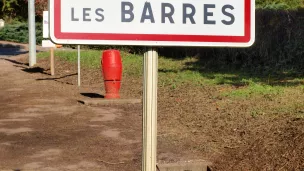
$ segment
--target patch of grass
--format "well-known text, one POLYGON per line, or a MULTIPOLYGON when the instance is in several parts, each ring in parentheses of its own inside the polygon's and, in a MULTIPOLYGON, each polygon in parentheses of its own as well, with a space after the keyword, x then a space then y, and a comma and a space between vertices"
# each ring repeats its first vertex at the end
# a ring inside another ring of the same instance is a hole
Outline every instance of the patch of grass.
MULTIPOLYGON (((142 59, 140 56, 126 53, 122 52, 121 54, 122 58, 123 66, 126 73, 128 74, 137 76, 141 73, 142 59)), ((81 64, 86 67, 89 68, 96 69, 100 68, 101 62, 102 51, 94 50, 82 50, 81 53, 81 64)), ((67 61, 74 63, 78 62, 77 61, 77 51, 75 50, 65 50, 67 51, 62 50, 59 50, 55 51, 55 56, 67 61)), ((41 52, 37 54, 38 59, 39 58, 45 58, 50 56, 49 52, 41 52)))
POLYGON ((140 77, 142 74, 143 57, 139 55, 132 54, 123 52, 121 52, 122 59, 123 65, 123 69, 124 75, 132 76, 136 77, 140 77))
MULTIPOLYGON (((100 51, 90 50, 84 50, 86 51, 81 51, 81 63, 85 66, 89 68, 98 68, 100 65, 100 59, 101 53, 100 51)), ((55 51, 55 56, 70 62, 77 62, 77 51, 75 50, 65 50, 67 51, 62 50, 59 50, 55 51)), ((38 53, 37 55, 38 59, 40 56, 41 58, 45 57, 49 57, 49 52, 40 52, 42 53, 38 53)))
POLYGON ((294 102, 296 103, 292 103, 287 105, 282 105, 279 107, 273 109, 274 112, 281 113, 294 113, 292 114, 302 113, 304 116, 304 107, 303 109, 304 103, 302 102, 303 103, 298 102, 294 102))
POLYGON ((159 72, 159 85, 163 87, 169 86, 170 87, 174 89, 185 84, 191 84, 195 86, 202 85, 204 80, 200 73, 196 72, 188 71, 179 71, 177 72, 173 72, 175 73, 169 72, 170 73, 159 72))
MULTIPOLYGON (((159 57, 159 87, 168 87, 172 89, 175 89, 181 86, 189 85, 198 86, 206 86, 223 85, 232 87, 227 89, 221 93, 221 96, 232 98, 250 98, 256 96, 262 96, 270 99, 274 96, 283 94, 286 87, 293 86, 301 86, 304 92, 304 78, 295 78, 291 77, 283 80, 274 76, 269 75, 266 77, 254 77, 249 75, 245 75, 239 72, 220 72, 216 73, 210 72, 205 72, 196 68, 192 68, 189 64, 198 61, 199 58, 189 57, 179 60, 163 57, 159 57)), ((140 78, 142 75, 142 70, 143 56, 129 53, 121 51, 121 53, 123 64, 123 74, 126 76, 130 76, 140 78)), ((100 59, 102 52, 98 50, 81 50, 81 62, 84 67, 96 69, 100 69, 100 59)), ((55 50, 55 56, 70 62, 75 63, 77 62, 77 50, 55 50)), ((42 52, 37 55, 39 57, 49 57, 49 52, 42 52)))
POLYGON ((242 86, 249 85, 249 82, 260 82, 260 79, 248 76, 243 75, 239 73, 205 73, 204 72, 203 77, 207 78, 207 82, 205 83, 220 85, 227 85, 242 86))
POLYGON ((259 116, 265 114, 260 110, 252 110, 250 114, 253 118, 257 118, 259 116))
POLYGON ((252 108, 250 112, 250 115, 254 118, 264 115, 273 116, 277 116, 279 117, 283 115, 287 115, 292 116, 296 118, 304 118, 304 102, 301 98, 303 93, 301 93, 300 89, 296 88, 290 89, 292 88, 288 88, 285 93, 285 94, 275 99, 269 103, 270 102, 262 101, 256 103, 260 103, 260 105, 256 105, 258 106, 252 108))
POLYGON ((229 97, 233 97, 248 98, 259 95, 262 96, 264 96, 266 98, 271 98, 271 96, 274 96, 279 95, 284 93, 284 88, 280 86, 275 86, 265 85, 260 83, 256 83, 252 81, 249 81, 247 86, 242 87, 232 91, 223 93, 223 96, 229 97))
MULTIPOLYGON (((176 88, 184 83, 192 83, 196 85, 200 85, 204 82, 208 80, 203 77, 200 72, 196 71, 192 71, 185 68, 186 63, 195 60, 194 58, 186 58, 183 60, 175 60, 163 57, 159 57, 159 85, 164 87, 169 86, 173 88, 176 88)), ((121 53, 123 65, 123 74, 128 76, 141 77, 142 73, 143 56, 134 54, 127 53, 122 51, 121 53)), ((81 53, 81 62, 83 66, 90 68, 96 69, 100 67, 100 59, 102 52, 97 50, 82 50, 81 53)), ((60 50, 55 51, 55 56, 70 62, 77 62, 77 50, 65 50, 67 51, 60 50)), ((41 52, 36 55, 41 58, 49 57, 49 52, 41 52)))

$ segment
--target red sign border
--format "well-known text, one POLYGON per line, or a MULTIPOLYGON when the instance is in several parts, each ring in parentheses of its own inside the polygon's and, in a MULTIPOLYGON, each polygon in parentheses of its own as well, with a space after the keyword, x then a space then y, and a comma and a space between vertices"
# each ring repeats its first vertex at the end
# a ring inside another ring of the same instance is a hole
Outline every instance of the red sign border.
POLYGON ((251 38, 251 0, 245 0, 245 6, 244 10, 245 15, 244 19, 245 27, 245 31, 244 29, 245 35, 243 36, 221 36, 199 35, 182 35, 160 34, 122 34, 112 33, 114 34, 106 33, 70 33, 61 31, 61 0, 54 0, 54 35, 56 39, 83 40, 96 40, 129 41, 158 41, 181 42, 216 42, 239 43, 248 43, 251 38))

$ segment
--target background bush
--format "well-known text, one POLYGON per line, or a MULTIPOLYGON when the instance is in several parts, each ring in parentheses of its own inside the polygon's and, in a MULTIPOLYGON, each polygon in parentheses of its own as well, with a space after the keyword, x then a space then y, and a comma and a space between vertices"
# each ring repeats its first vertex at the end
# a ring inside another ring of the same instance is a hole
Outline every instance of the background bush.
POLYGON ((249 48, 176 48, 164 47, 159 50, 162 55, 173 58, 189 56, 199 56, 199 62, 188 65, 197 70, 208 70, 217 71, 226 70, 224 71, 242 70, 253 74, 288 73, 304 74, 304 11, 298 10, 300 11, 256 10, 256 39, 254 45, 249 48))
MULTIPOLYGON (((0 0, 0 18, 5 19, 7 23, 11 22, 13 20, 26 21, 28 17, 27 8, 28 8, 27 3, 28 0, 0 0)), ((256 0, 256 8, 261 9, 295 9, 299 8, 304 7, 304 0, 256 0)), ((47 8, 48 0, 35 0, 36 14, 36 19, 37 21, 41 21, 42 13, 43 10, 47 10, 47 8)))
POLYGON ((300 8, 304 6, 304 1, 302 0, 256 0, 256 7, 259 9, 296 9, 300 8))
POLYGON ((28 3, 23 0, 0 0, 0 18, 4 19, 6 23, 10 23, 14 21, 26 21, 28 17, 28 3))
MULTIPOLYGON (((28 23, 22 22, 14 22, 10 24, 6 24, 4 28, 0 29, 0 40, 13 41, 13 42, 28 43, 28 23)), ((42 24, 40 23, 36 23, 36 43, 40 45, 43 38, 42 37, 42 24)))

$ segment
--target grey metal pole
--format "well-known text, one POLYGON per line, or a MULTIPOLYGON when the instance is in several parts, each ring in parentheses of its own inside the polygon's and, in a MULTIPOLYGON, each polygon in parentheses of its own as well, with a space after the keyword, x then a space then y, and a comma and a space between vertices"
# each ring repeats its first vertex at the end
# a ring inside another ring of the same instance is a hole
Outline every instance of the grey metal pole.
POLYGON ((78 84, 79 88, 81 85, 81 81, 80 68, 80 45, 78 45, 78 84))
POLYGON ((35 0, 28 0, 28 20, 29 38, 29 66, 31 67, 35 65, 36 63, 36 38, 35 17, 35 0))
POLYGON ((157 139, 157 95, 158 59, 158 54, 156 50, 152 48, 148 48, 150 49, 144 54, 144 82, 143 89, 144 87, 143 94, 143 143, 142 166, 142 171, 156 171, 156 161, 157 139))

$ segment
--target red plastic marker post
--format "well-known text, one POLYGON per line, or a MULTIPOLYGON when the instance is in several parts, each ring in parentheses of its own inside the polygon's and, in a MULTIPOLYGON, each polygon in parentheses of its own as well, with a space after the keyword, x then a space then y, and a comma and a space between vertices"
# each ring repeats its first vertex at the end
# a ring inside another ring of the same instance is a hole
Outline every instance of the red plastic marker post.
POLYGON ((120 94, 119 93, 121 85, 122 73, 122 63, 120 53, 118 50, 107 50, 103 51, 101 63, 102 69, 103 79, 104 77, 105 89, 106 93, 105 98, 110 99, 120 98, 120 94))

